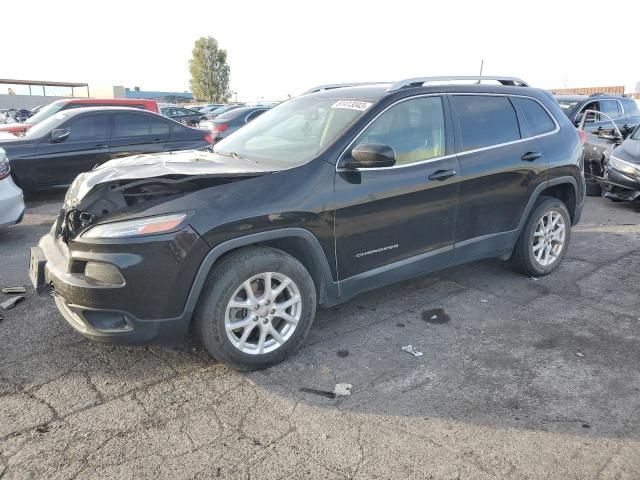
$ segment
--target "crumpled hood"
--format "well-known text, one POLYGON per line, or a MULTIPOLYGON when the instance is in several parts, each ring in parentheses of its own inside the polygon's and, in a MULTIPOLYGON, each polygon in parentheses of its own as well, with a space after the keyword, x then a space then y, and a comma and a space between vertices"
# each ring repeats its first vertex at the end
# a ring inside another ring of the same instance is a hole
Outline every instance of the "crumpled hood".
POLYGON ((629 138, 622 143, 619 147, 614 150, 613 154, 617 157, 621 159, 631 163, 640 164, 640 140, 638 140, 629 138))
POLYGON ((252 176, 263 173, 268 173, 282 169, 267 163, 257 163, 244 159, 225 156, 202 150, 185 151, 137 155, 108 161, 89 172, 82 173, 75 179, 68 192, 67 199, 80 200, 96 186, 102 184, 113 181, 142 179, 174 175, 183 176, 224 176, 228 177, 243 176, 252 176))

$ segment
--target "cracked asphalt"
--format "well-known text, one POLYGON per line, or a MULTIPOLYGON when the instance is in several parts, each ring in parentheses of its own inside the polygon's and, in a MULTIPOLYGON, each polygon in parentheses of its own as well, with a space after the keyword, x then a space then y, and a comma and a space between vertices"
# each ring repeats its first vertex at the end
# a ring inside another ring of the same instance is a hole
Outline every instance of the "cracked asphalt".
MULTIPOLYGON (((555 274, 536 280, 518 275, 500 260, 477 262, 370 292, 338 307, 320 311, 304 348, 287 362, 262 372, 240 374, 210 360, 193 338, 173 349, 154 347, 116 347, 92 343, 73 333, 57 312, 50 296, 37 297, 30 287, 25 301, 5 313, 0 325, 0 479, 9 479, 195 478, 200 479, 384 479, 407 478, 446 479, 640 479, 640 208, 588 197, 582 223, 575 228, 567 258, 555 274), (333 399, 299 391, 303 388, 327 390, 342 382, 353 384, 352 396, 333 399), (409 343, 425 354, 416 358, 400 349, 409 343)), ((0 285, 27 284, 26 251, 51 226, 62 195, 31 197, 23 224, 0 232, 0 285)))

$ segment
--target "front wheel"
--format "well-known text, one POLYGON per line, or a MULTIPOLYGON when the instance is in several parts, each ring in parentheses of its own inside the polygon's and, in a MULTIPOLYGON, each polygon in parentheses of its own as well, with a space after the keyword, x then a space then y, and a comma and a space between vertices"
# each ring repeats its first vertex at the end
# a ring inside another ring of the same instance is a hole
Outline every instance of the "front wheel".
POLYGON ((209 354, 216 359, 239 370, 255 370, 268 367, 282 361, 301 346, 314 320, 316 308, 316 290, 310 274, 297 259, 279 250, 266 247, 252 247, 235 252, 221 262, 211 273, 209 281, 202 294, 194 319, 197 333, 209 354))
POLYGON ((560 265, 568 247, 571 233, 571 221, 569 213, 564 203, 558 199, 549 197, 540 197, 537 202, 526 223, 515 246, 511 261, 515 268, 526 275, 537 277, 549 274, 560 265))

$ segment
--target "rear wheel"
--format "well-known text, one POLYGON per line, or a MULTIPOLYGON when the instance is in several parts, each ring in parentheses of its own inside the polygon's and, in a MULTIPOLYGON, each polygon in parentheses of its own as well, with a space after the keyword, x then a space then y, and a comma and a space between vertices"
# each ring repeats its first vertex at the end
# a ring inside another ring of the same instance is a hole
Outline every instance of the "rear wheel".
POLYGON ((515 246, 511 261, 515 268, 526 275, 535 276, 541 276, 551 273, 560 265, 568 247, 571 231, 571 222, 569 213, 564 203, 558 199, 549 197, 540 197, 537 202, 526 223, 515 246))
POLYGON ((266 247, 251 247, 232 254, 221 262, 212 272, 209 281, 202 294, 194 319, 198 336, 211 356, 239 370, 254 370, 268 367, 283 360, 301 346, 314 320, 316 307, 316 293, 313 281, 309 273, 297 259, 279 250, 266 247))

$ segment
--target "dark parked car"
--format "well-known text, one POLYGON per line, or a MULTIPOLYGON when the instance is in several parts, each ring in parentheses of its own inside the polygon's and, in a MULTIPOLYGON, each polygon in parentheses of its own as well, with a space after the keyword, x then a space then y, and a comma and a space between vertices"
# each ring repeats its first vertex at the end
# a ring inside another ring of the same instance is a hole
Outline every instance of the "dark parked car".
POLYGON ((619 201, 640 202, 640 126, 625 139, 620 131, 611 120, 609 128, 604 128, 596 133, 586 133, 587 143, 585 150, 585 174, 587 185, 587 195, 601 195, 613 201, 619 201))
POLYGON ((635 129, 640 123, 640 110, 634 100, 630 97, 595 94, 590 96, 582 95, 558 95, 556 98, 567 117, 578 127, 586 110, 591 110, 585 120, 584 132, 594 132, 608 128, 608 118, 612 119, 625 137, 635 129), (602 113, 609 117, 604 117, 602 113))
POLYGON ((622 144, 615 148, 609 157, 605 165, 603 188, 603 196, 614 201, 621 201, 640 202, 640 127, 637 127, 635 131, 622 142, 622 144))
POLYGON ((270 109, 266 107, 240 107, 221 114, 211 121, 211 127, 214 143, 219 141, 236 131, 265 112, 270 109))
POLYGON ((314 320, 316 306, 341 303, 361 292, 443 268, 488 257, 508 258, 518 270, 529 276, 547 275, 559 266, 567 250, 572 226, 579 221, 584 202, 583 149, 578 133, 549 92, 531 88, 519 79, 488 77, 502 85, 456 84, 461 77, 447 78, 449 85, 428 85, 439 78, 413 78, 393 84, 323 89, 283 102, 216 145, 213 152, 183 152, 178 155, 158 154, 157 161, 128 159, 80 175, 68 191, 62 211, 52 230, 31 251, 30 275, 35 286, 54 285, 56 305, 71 326, 89 339, 118 343, 176 340, 186 333, 193 319, 194 329, 212 357, 241 369, 262 368, 283 360, 302 344, 314 320))
POLYGON ((92 107, 125 107, 142 109, 154 112, 158 112, 156 100, 129 99, 111 99, 89 98, 72 98, 58 100, 44 106, 39 107, 36 113, 31 116, 23 123, 14 123, 7 125, 0 125, 0 131, 5 131, 17 135, 21 135, 34 125, 46 119, 59 112, 69 109, 92 107))
POLYGON ((69 185, 77 175, 111 159, 138 154, 202 148, 210 145, 212 140, 210 132, 187 127, 153 113, 131 108, 99 108, 92 107, 62 111, 35 125, 27 131, 25 137, 0 138, 0 147, 4 148, 10 163, 14 179, 19 186, 24 189, 65 185, 69 185))
POLYGON ((188 126, 197 126, 204 117, 204 115, 199 112, 190 109, 179 107, 160 107, 161 114, 173 120, 188 126))

